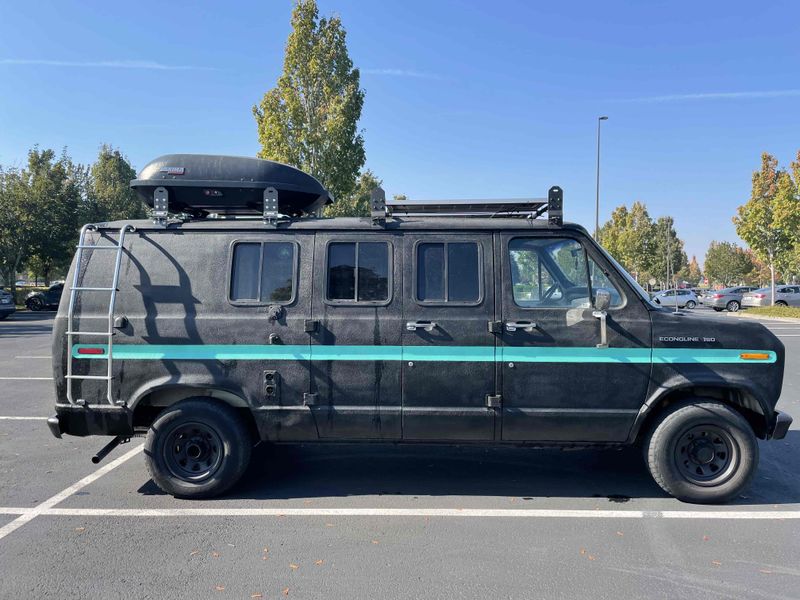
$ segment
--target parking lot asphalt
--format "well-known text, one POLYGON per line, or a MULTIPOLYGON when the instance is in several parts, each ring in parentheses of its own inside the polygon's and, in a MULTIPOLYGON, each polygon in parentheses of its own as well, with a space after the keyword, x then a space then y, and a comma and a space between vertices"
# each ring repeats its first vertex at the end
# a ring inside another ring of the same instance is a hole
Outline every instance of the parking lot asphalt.
MULTIPOLYGON (((53 412, 53 385, 49 363, 51 314, 21 312, 0 326, 0 598, 104 598, 126 596, 145 598, 528 598, 619 597, 800 598, 800 323, 765 323, 787 346, 787 362, 781 408, 796 419, 785 441, 760 442, 761 462, 753 487, 727 506, 690 506, 668 497, 651 481, 637 450, 569 451, 502 448, 358 445, 259 447, 244 481, 222 499, 186 502, 162 494, 146 474, 138 438, 118 449, 97 467, 88 460, 106 441, 100 438, 52 438, 43 420, 53 412)), ((736 318, 698 308, 710 318, 736 318)))

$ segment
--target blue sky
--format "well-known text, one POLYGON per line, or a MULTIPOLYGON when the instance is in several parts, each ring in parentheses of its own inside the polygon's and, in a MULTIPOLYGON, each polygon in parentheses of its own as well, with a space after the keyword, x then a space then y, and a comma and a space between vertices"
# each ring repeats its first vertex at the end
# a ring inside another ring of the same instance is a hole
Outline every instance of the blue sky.
MULTIPOLYGON (((620 203, 645 202, 653 216, 672 214, 689 253, 702 259, 710 239, 737 239, 730 218, 749 195, 751 173, 765 149, 787 164, 800 148, 799 2, 634 2, 414 1, 318 0, 322 14, 339 13, 347 29, 351 55, 362 76, 366 99, 362 121, 367 147, 367 166, 383 179, 388 193, 424 198, 541 196, 554 183, 565 188, 565 216, 590 228, 594 220, 596 117, 604 113, 601 219, 620 203)), ((181 151, 254 155, 259 148, 251 108, 279 74, 292 4, 289 0, 226 2, 0 2, 0 165, 22 165, 29 146, 66 147, 77 161, 91 162, 104 141, 120 148, 138 169, 158 154, 181 151)))

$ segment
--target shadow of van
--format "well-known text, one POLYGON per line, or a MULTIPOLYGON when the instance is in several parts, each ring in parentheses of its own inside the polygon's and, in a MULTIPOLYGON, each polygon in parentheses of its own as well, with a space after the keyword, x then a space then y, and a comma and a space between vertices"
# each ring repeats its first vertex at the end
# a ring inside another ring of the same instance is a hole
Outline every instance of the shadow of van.
MULTIPOLYGON (((611 502, 624 502, 632 498, 663 498, 667 495, 653 482, 643 462, 640 449, 634 447, 616 450, 580 450, 572 451, 510 447, 494 448, 467 446, 337 444, 310 445, 262 446, 255 448, 251 465, 241 482, 221 499, 296 499, 388 495, 419 497, 434 496, 496 497, 529 500, 540 498, 606 498, 611 502)), ((751 488, 730 504, 787 504, 800 502, 800 431, 792 430, 784 440, 760 443, 761 463, 751 488)), ((138 490, 143 494, 161 494, 151 481, 138 490)))

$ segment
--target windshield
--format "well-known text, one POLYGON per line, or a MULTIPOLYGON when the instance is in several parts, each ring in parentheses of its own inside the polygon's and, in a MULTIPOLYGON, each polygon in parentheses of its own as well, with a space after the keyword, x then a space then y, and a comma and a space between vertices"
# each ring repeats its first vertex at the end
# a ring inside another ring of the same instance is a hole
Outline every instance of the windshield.
POLYGON ((655 308, 661 308, 660 305, 654 303, 647 292, 644 289, 608 252, 604 251, 604 254, 609 261, 616 267, 618 271, 625 279, 639 296, 649 305, 655 308))

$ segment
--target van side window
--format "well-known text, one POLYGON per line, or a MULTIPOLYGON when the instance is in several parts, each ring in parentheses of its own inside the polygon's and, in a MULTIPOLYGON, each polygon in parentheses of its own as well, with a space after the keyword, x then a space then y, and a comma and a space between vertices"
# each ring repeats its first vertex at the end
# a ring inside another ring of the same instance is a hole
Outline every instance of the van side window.
POLYGON ((417 245, 416 299, 420 302, 449 302, 474 303, 480 300, 480 257, 477 243, 471 242, 445 242, 433 243, 425 242, 417 245))
POLYGON ((389 248, 387 242, 333 242, 328 245, 327 284, 327 299, 335 301, 370 302, 388 301, 389 295, 389 248))
POLYGON ((294 296, 295 274, 295 244, 290 242, 238 242, 234 244, 230 290, 230 300, 234 302, 249 303, 290 302, 294 296))
POLYGON ((573 239, 544 237, 540 238, 515 238, 510 240, 508 248, 510 262, 513 297, 516 304, 526 308, 549 307, 560 307, 567 308, 589 306, 588 274, 586 256, 579 242, 573 239))

